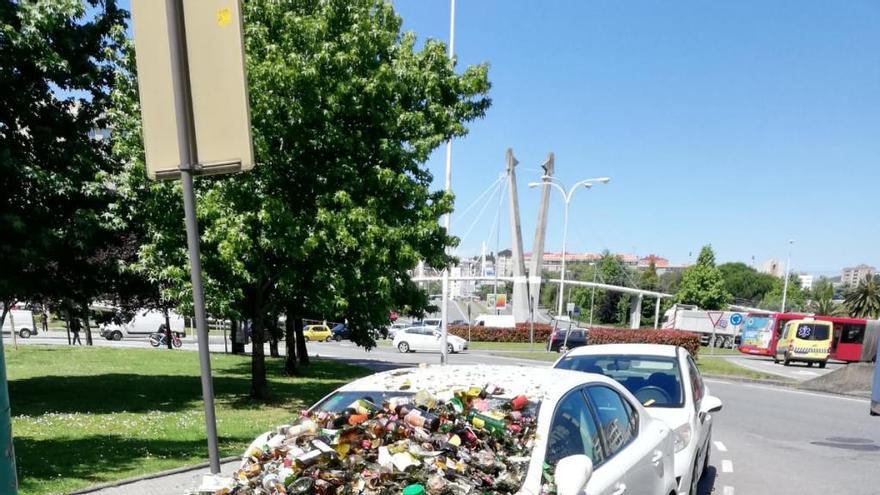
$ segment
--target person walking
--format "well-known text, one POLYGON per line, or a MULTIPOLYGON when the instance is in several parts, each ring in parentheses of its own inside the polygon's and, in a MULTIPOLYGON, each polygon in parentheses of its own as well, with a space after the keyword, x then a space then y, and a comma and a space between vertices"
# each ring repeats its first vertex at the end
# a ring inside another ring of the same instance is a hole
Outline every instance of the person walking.
POLYGON ((81 329, 81 324, 78 318, 72 318, 70 322, 70 329, 73 334, 72 346, 77 344, 82 345, 82 342, 80 338, 79 333, 81 329))

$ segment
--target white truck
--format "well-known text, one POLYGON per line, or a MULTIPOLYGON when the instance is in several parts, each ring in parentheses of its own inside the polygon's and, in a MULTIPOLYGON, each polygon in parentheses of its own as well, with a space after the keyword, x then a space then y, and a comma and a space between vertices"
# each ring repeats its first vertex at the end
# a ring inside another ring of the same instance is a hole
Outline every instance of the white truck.
MULTIPOLYGON (((138 312, 131 321, 121 325, 112 323, 101 326, 100 335, 108 340, 114 340, 118 341, 125 337, 146 337, 158 331, 160 326, 165 325, 165 319, 164 315, 161 311, 147 310, 138 312)), ((185 337, 184 318, 173 312, 169 312, 169 319, 171 331, 181 337, 185 337)))
POLYGON ((19 337, 24 338, 28 338, 37 333, 37 329, 35 325, 34 317, 32 311, 21 309, 11 309, 7 314, 2 326, 2 334, 10 334, 14 330, 19 337))
POLYGON ((516 328, 516 323, 513 315, 494 315, 484 314, 475 318, 473 322, 474 326, 481 326, 501 328, 516 328))
POLYGON ((692 305, 676 304, 665 312, 663 328, 688 331, 700 334, 702 345, 713 345, 717 347, 733 348, 738 342, 742 327, 745 321, 745 314, 734 311, 711 311, 701 310, 692 305))

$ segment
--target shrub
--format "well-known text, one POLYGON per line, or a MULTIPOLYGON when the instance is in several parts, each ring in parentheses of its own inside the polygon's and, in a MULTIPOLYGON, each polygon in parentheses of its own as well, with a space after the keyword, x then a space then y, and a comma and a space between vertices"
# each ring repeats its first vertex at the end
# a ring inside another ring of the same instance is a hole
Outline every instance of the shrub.
POLYGON ((692 356, 696 357, 700 347, 700 339, 698 334, 691 332, 679 330, 657 329, 626 329, 593 327, 589 332, 589 344, 643 343, 652 344, 663 344, 681 346, 690 352, 692 356))
MULTIPOLYGON (((530 325, 527 323, 518 323, 515 328, 507 328, 476 326, 471 327, 470 334, 471 341, 490 342, 522 342, 526 343, 530 342, 530 325)), ((535 342, 547 342, 552 331, 552 327, 547 324, 534 323, 534 336, 535 342)), ((468 326, 450 326, 448 329, 449 333, 466 339, 468 338, 468 326)))

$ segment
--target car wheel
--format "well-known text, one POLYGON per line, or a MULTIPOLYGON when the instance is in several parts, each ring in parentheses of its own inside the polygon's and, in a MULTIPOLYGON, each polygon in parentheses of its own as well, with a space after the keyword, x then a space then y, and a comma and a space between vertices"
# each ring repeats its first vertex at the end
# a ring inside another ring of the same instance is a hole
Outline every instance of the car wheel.
POLYGON ((20 330, 19 335, 22 338, 26 339, 30 338, 31 334, 30 330, 26 328, 20 330))
POLYGON ((789 354, 786 352, 784 356, 784 360, 783 362, 784 366, 790 366, 791 361, 790 358, 789 354))
POLYGON ((567 353, 569 349, 568 346, 564 345, 561 345, 557 350, 558 353, 562 354, 567 353))
POLYGON ((329 336, 323 341, 326 342, 331 342, 331 340, 332 340, 330 336, 329 336))
POLYGON ((808 367, 813 367, 814 362, 813 364, 813 362, 809 362, 807 363, 808 367))
POLYGON ((335 340, 337 342, 341 342, 342 338, 340 335, 335 335, 334 337, 333 335, 333 340, 335 340))
POLYGON ((455 352, 454 347, 452 344, 448 344, 447 347, 447 354, 454 354, 455 352))
POLYGON ((408 343, 404 342, 400 342, 397 347, 398 347, 399 352, 404 353, 408 353, 410 350, 408 343))
POLYGON ((121 341, 123 337, 122 333, 119 331, 114 331, 111 335, 112 340, 117 341, 121 341))
POLYGON ((823 362, 819 362, 819 368, 823 368, 822 369, 826 368, 827 362, 828 361, 821 361, 823 362))
POLYGON ((310 338, 308 336, 304 336, 304 342, 308 343, 310 342, 310 338))

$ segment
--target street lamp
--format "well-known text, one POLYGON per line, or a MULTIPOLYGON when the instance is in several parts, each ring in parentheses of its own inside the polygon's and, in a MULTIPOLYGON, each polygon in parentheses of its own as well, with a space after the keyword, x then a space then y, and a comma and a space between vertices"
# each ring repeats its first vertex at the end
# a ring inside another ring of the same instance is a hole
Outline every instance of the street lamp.
POLYGON ((543 175, 540 182, 532 182, 527 185, 532 188, 544 185, 549 185, 554 187, 561 192, 564 202, 564 225, 562 249, 562 257, 560 287, 558 309, 557 314, 561 316, 563 306, 565 277, 566 271, 566 250, 569 210, 570 201, 575 190, 582 187, 588 189, 592 187, 594 183, 608 184, 611 178, 604 177, 582 180, 576 183, 567 191, 562 183, 556 179, 547 175, 543 175))
POLYGON ((786 301, 787 297, 787 291, 789 283, 790 270, 791 264, 791 257, 792 245, 796 242, 792 239, 788 239, 789 246, 788 255, 785 274, 783 295, 780 312, 783 313, 785 312, 786 301))
POLYGON ((593 282, 594 284, 592 288, 590 313, 589 322, 589 327, 592 328, 593 322, 593 317, 594 307, 596 275, 597 275, 598 269, 595 262, 591 262, 590 265, 593 269, 593 282))

